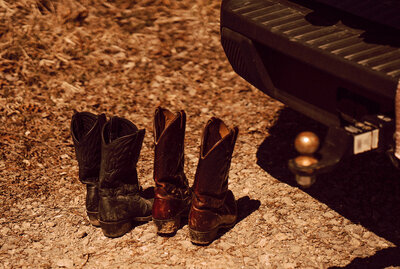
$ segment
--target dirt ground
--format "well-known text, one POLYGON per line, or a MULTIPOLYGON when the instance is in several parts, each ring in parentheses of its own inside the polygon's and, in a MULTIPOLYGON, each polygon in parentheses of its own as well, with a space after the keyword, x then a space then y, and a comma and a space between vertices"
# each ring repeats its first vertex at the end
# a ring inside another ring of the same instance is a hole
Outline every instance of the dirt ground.
POLYGON ((400 175, 382 154, 375 153, 345 160, 342 166, 330 174, 321 176, 312 188, 305 190, 299 188, 287 168, 287 160, 294 155, 292 140, 300 130, 314 130, 323 135, 324 128, 291 110, 252 87, 233 72, 220 45, 219 28, 219 1, 195 0, 136 0, 0 0, 0 268, 290 268, 326 268, 335 267, 358 268, 400 268, 400 175), (230 126, 237 126, 241 129, 232 160, 229 185, 238 200, 239 221, 233 228, 220 234, 210 245, 203 247, 190 244, 187 224, 172 237, 159 237, 152 222, 136 227, 124 236, 115 239, 105 238, 100 229, 89 225, 84 208, 85 188, 78 180, 78 168, 70 134, 70 121, 74 110, 122 116, 147 130, 138 165, 139 180, 144 188, 152 187, 153 143, 152 116, 158 104, 173 111, 184 109, 187 114, 185 170, 191 184, 198 160, 200 137, 205 123, 212 116, 220 117, 230 126))

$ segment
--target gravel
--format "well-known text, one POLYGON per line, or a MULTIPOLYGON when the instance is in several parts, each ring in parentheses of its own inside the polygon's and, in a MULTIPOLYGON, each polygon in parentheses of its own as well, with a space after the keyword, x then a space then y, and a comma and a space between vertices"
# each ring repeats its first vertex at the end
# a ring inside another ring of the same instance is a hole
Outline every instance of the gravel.
POLYGON ((300 130, 312 130, 323 135, 325 128, 287 108, 251 86, 233 72, 219 42, 219 2, 195 1, 102 1, 0 0, 0 70, 0 214, 0 268, 322 268, 347 266, 354 268, 400 268, 400 175, 381 153, 366 154, 345 160, 342 166, 329 174, 320 176, 314 186, 305 190, 299 188, 287 168, 287 160, 294 156, 293 139, 300 130), (212 116, 220 117, 230 126, 238 126, 240 130, 231 165, 229 186, 239 201, 239 221, 233 228, 220 234, 209 246, 196 246, 189 241, 187 224, 172 237, 158 237, 154 224, 150 222, 136 227, 120 238, 105 238, 100 229, 89 225, 84 206, 85 188, 78 180, 78 168, 69 132, 70 120, 74 110, 123 116, 147 130, 138 166, 139 180, 144 188, 153 187, 152 172, 153 158, 152 115, 159 104, 173 111, 184 109, 188 117, 187 122, 185 171, 192 184, 198 159, 200 138, 205 123, 212 116))

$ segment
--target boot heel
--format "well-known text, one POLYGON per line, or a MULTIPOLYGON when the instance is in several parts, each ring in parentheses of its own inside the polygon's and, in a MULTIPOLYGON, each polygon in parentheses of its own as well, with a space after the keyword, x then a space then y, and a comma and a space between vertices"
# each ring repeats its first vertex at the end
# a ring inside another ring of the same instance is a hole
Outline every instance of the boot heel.
POLYGON ((154 219, 153 220, 157 228, 157 233, 160 234, 171 234, 176 233, 180 226, 180 216, 178 216, 173 219, 166 220, 154 219))
POLYGON ((104 222, 100 220, 100 225, 104 235, 111 238, 119 237, 130 231, 132 229, 133 225, 131 221, 113 222, 104 222))
POLYGON ((87 215, 89 219, 90 224, 96 227, 100 227, 99 217, 98 212, 93 212, 87 211, 87 215))
POLYGON ((193 230, 189 228, 189 233, 190 239, 192 243, 202 245, 206 245, 212 242, 217 236, 218 228, 216 228, 210 231, 205 232, 201 232, 193 230))

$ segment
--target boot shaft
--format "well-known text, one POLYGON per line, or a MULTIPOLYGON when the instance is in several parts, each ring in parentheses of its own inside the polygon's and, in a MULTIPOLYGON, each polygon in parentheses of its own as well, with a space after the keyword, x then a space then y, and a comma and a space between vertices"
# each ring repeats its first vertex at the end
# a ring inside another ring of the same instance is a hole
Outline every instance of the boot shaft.
POLYGON ((175 114, 171 113, 169 110, 158 107, 155 112, 154 119, 154 141, 155 145, 154 166, 154 179, 157 186, 165 185, 165 183, 169 183, 179 187, 188 185, 184 172, 184 143, 186 119, 186 115, 184 111, 181 111, 175 114))
POLYGON ((102 157, 100 173, 100 189, 113 188, 121 186, 126 186, 122 189, 126 189, 129 192, 137 188, 138 190, 138 181, 136 167, 139 157, 145 132, 145 129, 140 130, 132 123, 128 120, 117 117, 112 117, 104 126, 101 134, 102 140, 102 157))
POLYGON ((79 170, 79 178, 82 183, 91 184, 98 182, 101 159, 101 131, 106 121, 106 117, 105 114, 96 115, 89 112, 76 112, 73 116, 71 122, 71 134, 75 148, 76 158, 78 160, 79 170))
POLYGON ((206 196, 218 198, 223 198, 228 188, 228 177, 232 155, 238 132, 238 128, 229 129, 222 120, 213 117, 208 122, 204 130, 201 141, 199 162, 196 170, 195 179, 193 186, 193 190, 196 196, 206 196))
POLYGON ((99 192, 99 219, 100 225, 105 236, 110 237, 118 237, 123 235, 131 229, 136 221, 147 221, 151 219, 151 214, 152 202, 142 197, 136 169, 136 165, 138 161, 145 132, 145 129, 140 130, 129 120, 117 117, 112 117, 104 126, 102 132, 102 157, 100 173, 99 192))
POLYGON ((238 132, 238 128, 229 129, 220 119, 215 118, 211 118, 208 122, 204 130, 201 143, 199 162, 196 172, 191 206, 188 221, 190 240, 196 244, 208 244, 216 238, 219 229, 230 227, 234 225, 237 219, 237 205, 232 191, 228 190, 228 176, 232 155, 238 132))

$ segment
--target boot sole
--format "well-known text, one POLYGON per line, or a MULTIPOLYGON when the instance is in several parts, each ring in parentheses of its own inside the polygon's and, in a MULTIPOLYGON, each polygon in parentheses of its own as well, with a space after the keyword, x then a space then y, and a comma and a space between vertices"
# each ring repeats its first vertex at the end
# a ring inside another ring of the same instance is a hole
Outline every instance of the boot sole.
POLYGON ((202 245, 207 245, 211 243, 217 236, 220 229, 227 229, 231 228, 236 224, 234 223, 232 224, 225 224, 218 226, 210 231, 202 232, 194 230, 189 227, 189 234, 191 242, 195 244, 202 245))
POLYGON ((158 219, 154 219, 153 217, 153 221, 157 228, 157 233, 161 235, 165 235, 172 234, 176 233, 180 226, 181 221, 181 217, 179 214, 178 216, 172 219, 164 220, 158 219))
POLYGON ((129 220, 126 220, 117 222, 113 222, 99 221, 102 230, 104 235, 107 237, 114 238, 122 236, 128 232, 133 228, 135 223, 142 222, 146 222, 151 220, 151 215, 149 216, 139 217, 135 217, 129 220))
POLYGON ((96 227, 100 227, 99 214, 100 213, 96 212, 87 211, 87 215, 89 219, 90 224, 96 227))

